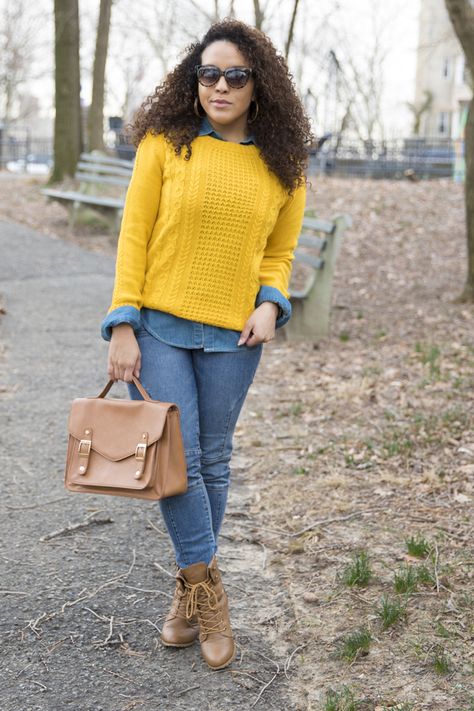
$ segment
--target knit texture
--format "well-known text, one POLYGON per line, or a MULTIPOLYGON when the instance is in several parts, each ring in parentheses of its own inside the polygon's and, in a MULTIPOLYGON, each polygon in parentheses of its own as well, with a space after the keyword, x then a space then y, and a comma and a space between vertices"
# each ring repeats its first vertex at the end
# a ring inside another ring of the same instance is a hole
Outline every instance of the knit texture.
POLYGON ((199 136, 192 142, 192 158, 187 162, 184 157, 186 148, 179 157, 162 133, 156 137, 149 132, 139 145, 127 195, 118 243, 115 280, 112 302, 108 313, 121 306, 144 307, 162 310, 184 318, 240 331, 255 307, 255 299, 261 285, 268 285, 280 290, 287 298, 291 266, 304 214, 306 186, 302 184, 290 198, 277 178, 267 167, 256 146, 216 140, 209 136, 199 136))

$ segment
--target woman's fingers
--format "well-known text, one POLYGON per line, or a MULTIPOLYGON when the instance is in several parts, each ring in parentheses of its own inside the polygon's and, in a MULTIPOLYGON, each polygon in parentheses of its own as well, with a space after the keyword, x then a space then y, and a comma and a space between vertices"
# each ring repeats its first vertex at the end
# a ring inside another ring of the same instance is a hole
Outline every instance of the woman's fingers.
POLYGON ((131 382, 133 378, 140 371, 141 355, 139 347, 132 330, 125 330, 118 333, 117 338, 114 331, 109 349, 108 362, 107 368, 110 379, 118 380, 122 380, 126 382, 131 382))

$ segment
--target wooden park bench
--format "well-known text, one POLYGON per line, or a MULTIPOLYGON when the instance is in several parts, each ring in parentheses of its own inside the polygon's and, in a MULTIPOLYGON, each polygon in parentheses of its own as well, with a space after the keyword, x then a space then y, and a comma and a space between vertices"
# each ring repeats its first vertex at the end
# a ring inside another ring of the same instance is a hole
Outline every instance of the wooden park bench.
POLYGON ((336 261, 344 231, 352 225, 351 217, 345 214, 337 215, 329 221, 315 217, 313 210, 307 209, 305 213, 301 232, 295 252, 294 262, 304 264, 303 285, 299 288, 293 288, 294 274, 290 282, 290 301, 292 305, 292 317, 282 328, 284 339, 294 341, 313 340, 328 335, 332 285, 336 261))
POLYGON ((79 184, 78 190, 63 190, 47 188, 42 190, 42 194, 67 206, 70 210, 70 223, 72 227, 80 209, 84 207, 100 212, 112 229, 116 230, 119 226, 123 210, 125 193, 132 173, 133 163, 129 161, 110 157, 98 152, 81 154, 74 178, 79 184), (113 189, 114 195, 106 194, 113 189))

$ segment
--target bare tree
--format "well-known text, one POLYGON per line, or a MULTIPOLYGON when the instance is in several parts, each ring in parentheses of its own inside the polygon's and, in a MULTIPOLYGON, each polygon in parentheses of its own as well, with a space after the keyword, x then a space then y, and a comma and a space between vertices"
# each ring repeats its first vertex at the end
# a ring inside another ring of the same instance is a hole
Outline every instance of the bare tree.
POLYGON ((78 0, 55 0, 54 10, 55 14, 55 107, 54 144, 54 167, 50 182, 61 181, 65 175, 73 176, 82 147, 82 136, 80 94, 79 26, 78 0))
POLYGON ((413 125, 413 132, 415 136, 419 135, 420 129, 421 119, 424 113, 429 112, 433 102, 433 93, 428 90, 424 90, 425 99, 418 105, 411 102, 407 102, 407 106, 412 113, 414 122, 413 125))
MULTIPOLYGON (((385 64, 392 47, 389 30, 397 20, 396 10, 388 4, 380 3, 376 0, 370 0, 369 7, 370 29, 367 29, 363 49, 356 53, 354 49, 354 37, 350 35, 344 25, 344 19, 340 13, 336 13, 337 25, 333 31, 333 40, 338 46, 337 58, 338 64, 335 81, 339 82, 337 89, 340 93, 338 104, 345 116, 345 125, 351 128, 359 138, 370 146, 377 134, 383 139, 385 131, 382 115, 382 104, 385 88, 385 64)), ((340 117, 335 117, 334 124, 338 123, 340 117)))
POLYGON ((285 45, 285 58, 288 60, 289 53, 291 45, 293 41, 294 34, 294 30, 298 8, 299 0, 294 0, 294 3, 291 18, 287 39, 285 45))
POLYGON ((88 128, 89 150, 104 150, 104 105, 105 83, 105 72, 107 57, 111 16, 112 0, 100 0, 99 16, 93 70, 93 78, 92 99, 88 115, 88 128))
POLYGON ((262 30, 265 16, 265 10, 261 5, 260 0, 253 0, 254 10, 254 24, 257 29, 262 30))
MULTIPOLYGON (((465 197, 468 257, 468 271, 467 280, 463 291, 459 298, 460 302, 474 302, 474 95, 469 105, 465 131, 465 156, 466 164, 465 197)), ((474 8, 468 0, 444 0, 455 32, 463 49, 467 66, 472 77, 474 77, 474 8)))
POLYGON ((30 4, 23 0, 18 0, 14 3, 7 2, 2 6, 0 17, 0 116, 5 129, 8 130, 9 124, 22 117, 20 109, 20 99, 23 85, 31 76, 35 50, 37 46, 38 30, 38 17, 31 10, 30 4))

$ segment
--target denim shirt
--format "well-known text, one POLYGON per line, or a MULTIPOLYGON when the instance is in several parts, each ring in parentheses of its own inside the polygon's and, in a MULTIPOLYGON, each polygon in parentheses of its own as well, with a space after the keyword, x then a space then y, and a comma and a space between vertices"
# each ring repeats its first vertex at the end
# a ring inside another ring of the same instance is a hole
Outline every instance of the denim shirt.
MULTIPOLYGON (((136 332, 142 328, 159 340, 173 346, 191 349, 203 348, 205 352, 232 352, 251 347, 244 344, 237 346, 241 331, 220 327, 183 318, 167 312, 143 307, 139 310, 131 306, 123 306, 115 309, 106 316, 101 325, 101 335, 107 341, 111 340, 112 328, 121 323, 129 323, 136 332)), ((290 318, 292 309, 290 301, 275 287, 262 285, 256 297, 255 308, 265 301, 275 302, 279 307, 279 311, 275 326, 280 329, 290 318)), ((201 123, 199 136, 208 135, 220 140, 226 140, 214 129, 206 116, 201 123)), ((242 144, 257 144, 251 134, 242 144)))

